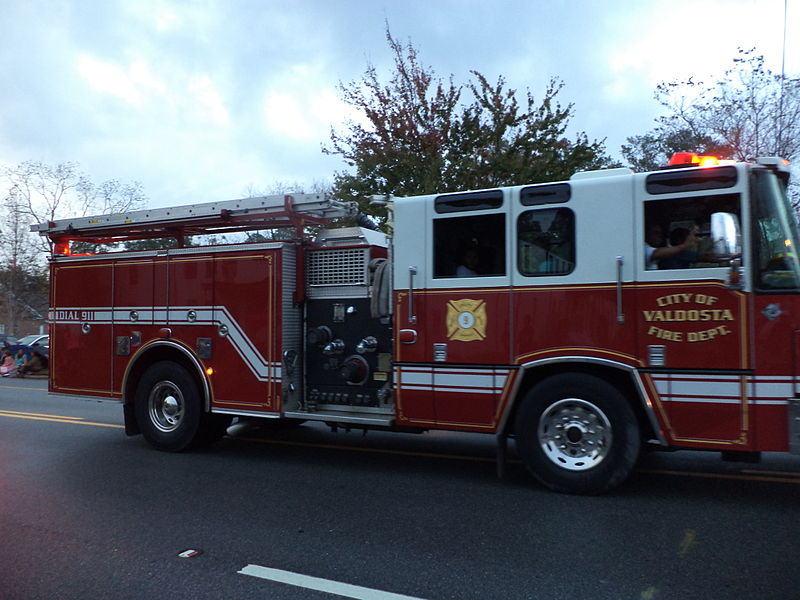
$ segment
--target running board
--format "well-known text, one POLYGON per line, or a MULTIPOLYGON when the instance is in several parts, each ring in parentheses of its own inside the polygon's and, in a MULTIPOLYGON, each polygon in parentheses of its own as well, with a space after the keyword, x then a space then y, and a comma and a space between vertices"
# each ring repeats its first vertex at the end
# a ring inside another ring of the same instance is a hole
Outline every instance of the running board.
POLYGON ((346 412, 340 411, 321 411, 311 412, 293 411, 291 412, 287 411, 283 413, 283 417, 302 420, 313 421, 319 421, 335 423, 389 427, 394 424, 394 416, 369 413, 346 412))

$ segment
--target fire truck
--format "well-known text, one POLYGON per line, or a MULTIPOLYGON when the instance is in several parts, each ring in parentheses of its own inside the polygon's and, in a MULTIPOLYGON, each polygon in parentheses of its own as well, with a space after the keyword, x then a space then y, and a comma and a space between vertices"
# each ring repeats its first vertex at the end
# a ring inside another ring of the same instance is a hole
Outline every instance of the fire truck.
POLYGON ((233 419, 267 419, 288 424, 318 421, 333 427, 417 432, 447 430, 495 435, 501 471, 510 437, 529 472, 550 489, 574 493, 602 493, 629 476, 643 448, 714 450, 729 458, 756 460, 762 451, 800 452, 800 270, 797 223, 787 200, 788 162, 773 158, 733 164, 682 153, 665 169, 641 174, 618 168, 574 174, 568 181, 389 199, 388 234, 363 226, 333 226, 337 219, 355 216, 355 205, 320 195, 280 195, 49 221, 31 227, 52 242, 50 306, 51 350, 50 393, 117 398, 123 404, 126 434, 142 434, 155 448, 175 452, 207 445, 224 436, 233 419), (168 248, 77 254, 78 242, 101 244, 176 239, 168 248), (273 240, 218 244, 212 240, 258 230, 279 230, 273 240))

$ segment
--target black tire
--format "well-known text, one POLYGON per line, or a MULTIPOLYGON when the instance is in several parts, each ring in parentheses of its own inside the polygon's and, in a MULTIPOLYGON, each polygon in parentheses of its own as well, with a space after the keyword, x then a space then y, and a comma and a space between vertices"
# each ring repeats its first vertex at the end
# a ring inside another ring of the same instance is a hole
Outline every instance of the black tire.
POLYGON ((202 398, 196 380, 180 365, 171 361, 162 361, 153 364, 145 372, 138 384, 135 396, 135 412, 138 425, 145 438, 151 445, 160 450, 176 452, 188 449, 196 442, 202 442, 201 430, 204 419, 202 398))
POLYGON ((556 491, 579 494, 595 494, 604 492, 618 485, 628 477, 636 462, 641 446, 638 421, 631 407, 619 390, 605 380, 590 375, 577 373, 564 373, 547 378, 536 385, 525 395, 516 417, 515 426, 516 442, 519 454, 529 471, 544 485, 556 491))

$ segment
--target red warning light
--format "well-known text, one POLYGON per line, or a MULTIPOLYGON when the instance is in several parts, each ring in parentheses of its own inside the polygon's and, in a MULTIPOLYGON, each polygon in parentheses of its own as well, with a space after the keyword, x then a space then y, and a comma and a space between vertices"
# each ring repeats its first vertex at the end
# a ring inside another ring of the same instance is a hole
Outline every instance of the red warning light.
POLYGON ((716 156, 697 154, 697 152, 676 152, 669 160, 668 167, 715 167, 724 163, 716 156))
POLYGON ((68 256, 71 254, 70 245, 69 241, 63 241, 55 243, 53 251, 53 255, 68 256))
POLYGON ((668 166, 689 165, 695 164, 699 162, 697 153, 683 152, 677 152, 673 154, 668 163, 668 166))
POLYGON ((719 157, 708 155, 701 155, 691 152, 675 152, 669 161, 668 166, 671 167, 683 167, 696 166, 703 167, 716 166, 721 164, 719 157))

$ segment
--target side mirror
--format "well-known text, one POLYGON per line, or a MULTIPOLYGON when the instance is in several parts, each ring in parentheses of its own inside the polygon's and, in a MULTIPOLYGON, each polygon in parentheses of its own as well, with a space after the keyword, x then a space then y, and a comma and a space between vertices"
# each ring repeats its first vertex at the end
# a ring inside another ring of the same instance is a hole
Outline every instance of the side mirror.
POLYGON ((713 250, 716 257, 720 259, 730 259, 737 256, 741 256, 742 248, 741 235, 738 220, 734 214, 718 212, 711 215, 711 232, 713 244, 713 250))
POLYGON ((711 231, 715 258, 721 262, 728 262, 730 269, 727 287, 734 289, 741 289, 743 285, 741 268, 742 244, 741 234, 738 219, 734 214, 720 212, 711 214, 711 231))

